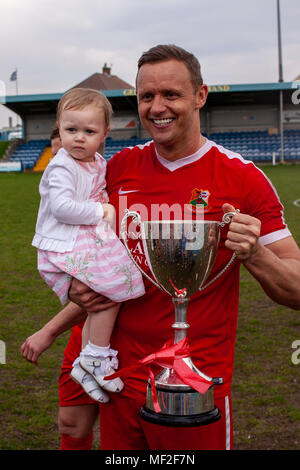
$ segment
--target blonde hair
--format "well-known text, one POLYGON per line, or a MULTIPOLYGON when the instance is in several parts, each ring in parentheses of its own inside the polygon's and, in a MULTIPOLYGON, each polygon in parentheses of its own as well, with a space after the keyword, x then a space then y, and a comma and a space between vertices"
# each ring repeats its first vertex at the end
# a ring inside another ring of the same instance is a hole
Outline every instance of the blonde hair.
POLYGON ((60 100, 58 104, 57 111, 57 126, 59 126, 61 115, 63 111, 73 109, 80 109, 86 106, 91 105, 95 105, 104 112, 105 123, 107 128, 109 127, 112 113, 112 107, 109 101, 103 94, 96 90, 87 88, 73 88, 64 94, 60 100))

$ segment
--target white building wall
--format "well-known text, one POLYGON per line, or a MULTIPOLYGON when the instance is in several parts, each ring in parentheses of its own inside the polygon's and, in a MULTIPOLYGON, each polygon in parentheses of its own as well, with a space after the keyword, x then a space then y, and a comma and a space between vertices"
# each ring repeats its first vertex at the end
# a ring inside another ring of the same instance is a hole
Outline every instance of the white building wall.
POLYGON ((27 141, 32 140, 45 139, 49 139, 52 130, 55 123, 56 118, 55 114, 35 114, 27 116, 24 122, 24 126, 25 140, 27 141))
POLYGON ((264 130, 271 128, 278 128, 278 109, 274 106, 253 106, 230 106, 209 108, 209 132, 214 132, 264 130))

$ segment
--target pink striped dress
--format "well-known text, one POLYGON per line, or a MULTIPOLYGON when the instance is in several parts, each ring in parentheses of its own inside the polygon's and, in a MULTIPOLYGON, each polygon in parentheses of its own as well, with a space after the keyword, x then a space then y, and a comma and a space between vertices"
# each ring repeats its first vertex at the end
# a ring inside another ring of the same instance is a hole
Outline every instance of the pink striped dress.
MULTIPOLYGON (((91 289, 116 302, 120 302, 135 298, 143 295, 145 291, 141 273, 130 259, 125 247, 107 222, 103 221, 97 228, 93 225, 84 225, 80 226, 73 252, 60 253, 48 251, 38 250, 38 268, 42 277, 59 298, 63 305, 68 301, 68 292, 73 277, 88 285, 91 289)), ((95 202, 108 203, 108 193, 103 189, 103 171, 98 160, 94 162, 78 162, 82 167, 82 171, 88 171, 93 174, 93 183, 90 198, 95 202)))

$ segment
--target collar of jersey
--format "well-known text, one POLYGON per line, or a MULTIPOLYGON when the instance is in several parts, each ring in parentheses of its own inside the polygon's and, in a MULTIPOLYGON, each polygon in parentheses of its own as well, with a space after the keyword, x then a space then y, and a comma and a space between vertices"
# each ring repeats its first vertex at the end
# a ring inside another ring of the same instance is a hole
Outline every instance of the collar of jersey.
POLYGON ((193 154, 177 160, 175 161, 170 161, 158 154, 156 147, 155 150, 157 158, 161 165, 162 165, 170 171, 172 172, 184 166, 192 163, 195 162, 204 156, 210 149, 212 145, 211 141, 207 139, 206 138, 206 142, 194 153, 193 154))

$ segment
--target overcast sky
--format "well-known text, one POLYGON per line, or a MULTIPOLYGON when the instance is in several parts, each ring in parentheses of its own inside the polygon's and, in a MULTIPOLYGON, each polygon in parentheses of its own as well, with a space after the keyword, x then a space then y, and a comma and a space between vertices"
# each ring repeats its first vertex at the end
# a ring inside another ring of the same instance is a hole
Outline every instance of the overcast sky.
MULTIPOLYGON (((4 84, 7 96, 16 94, 16 82, 10 80, 11 73, 18 68, 18 94, 54 93, 64 91, 96 72, 101 72, 105 62, 112 66, 112 72, 134 86, 137 61, 142 52, 157 44, 173 43, 192 51, 200 61, 205 82, 209 85, 266 82, 278 82, 277 12, 275 0, 73 0, 0 0, 0 92, 4 84)), ((300 74, 300 25, 300 0, 281 0, 281 21, 283 56, 283 73, 285 81, 291 81, 300 74)), ((0 104, 0 127, 7 124, 10 113, 0 104)), ((14 115, 13 124, 17 121, 14 115)))

